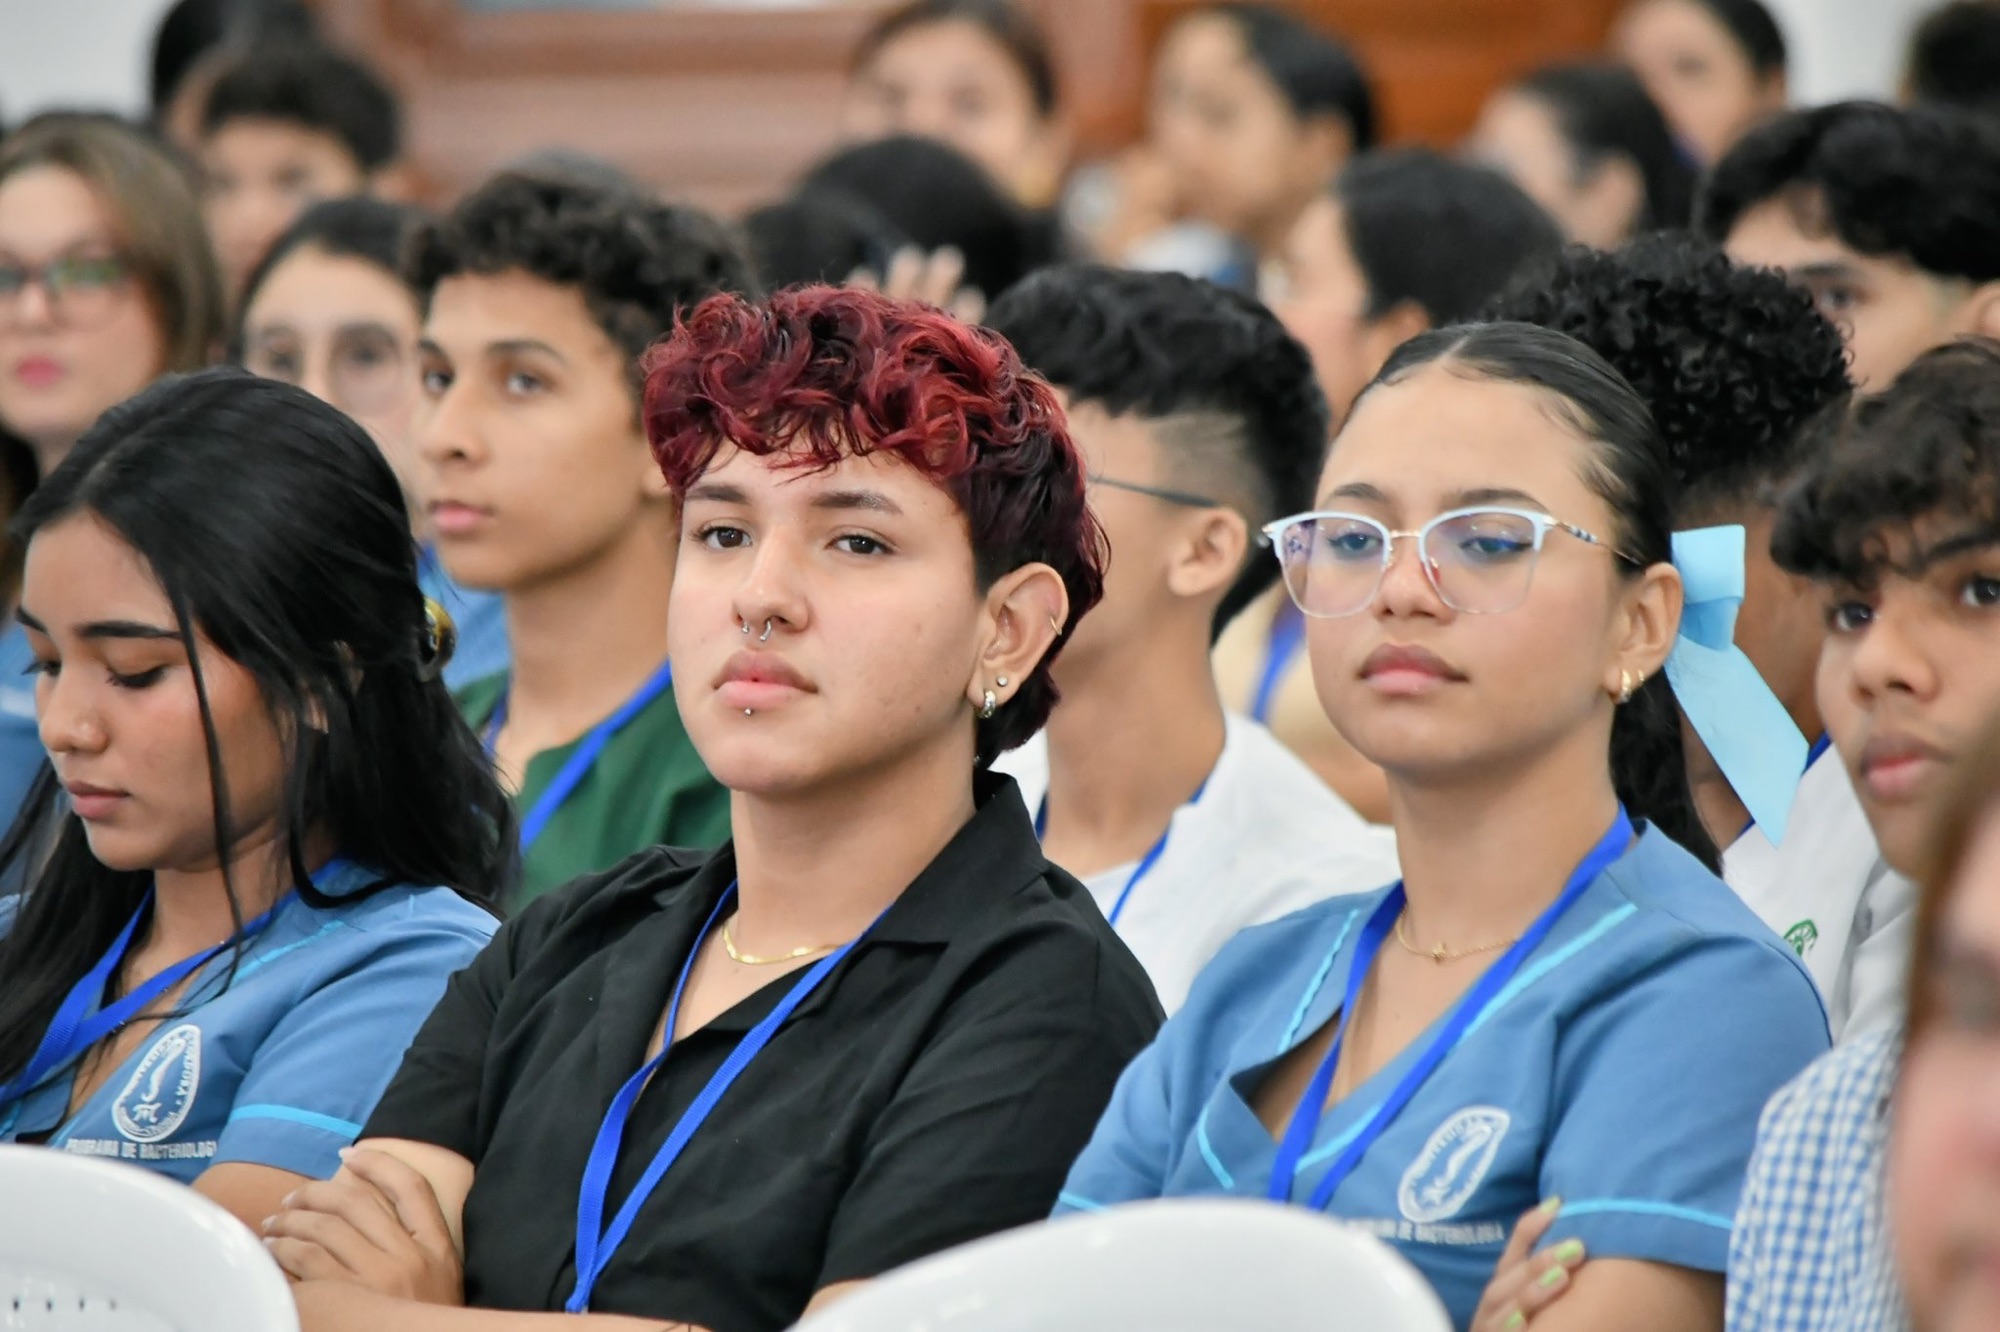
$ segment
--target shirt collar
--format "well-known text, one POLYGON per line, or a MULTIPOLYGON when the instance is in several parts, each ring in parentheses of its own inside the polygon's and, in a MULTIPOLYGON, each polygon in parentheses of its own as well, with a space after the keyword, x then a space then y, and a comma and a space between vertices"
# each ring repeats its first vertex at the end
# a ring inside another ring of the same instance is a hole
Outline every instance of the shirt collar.
MULTIPOLYGON (((904 889, 869 935, 867 942, 943 945, 962 934, 974 913, 1004 903, 1048 870, 1019 788, 1012 778, 985 770, 974 774, 975 813, 920 874, 904 889)), ((664 890, 669 893, 687 893, 705 915, 736 878, 733 841, 719 848, 688 883, 664 890)))

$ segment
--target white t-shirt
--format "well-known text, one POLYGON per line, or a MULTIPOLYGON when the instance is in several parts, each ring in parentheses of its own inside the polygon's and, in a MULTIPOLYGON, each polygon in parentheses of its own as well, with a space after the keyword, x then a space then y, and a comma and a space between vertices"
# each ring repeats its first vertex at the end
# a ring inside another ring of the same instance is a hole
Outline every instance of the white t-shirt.
POLYGON ((1723 853, 1723 876, 1760 918, 1798 952, 1822 993, 1834 1041, 1899 1025, 1903 1015, 1906 973, 1913 944, 1916 885, 1887 866, 1839 755, 1828 749, 1803 774, 1783 842, 1774 847, 1761 828, 1752 827, 1723 853))
MULTIPOLYGON (((1172 818, 1164 851, 1133 889, 1116 925, 1123 940, 1145 966, 1168 1013, 1180 1007, 1196 974, 1241 929, 1280 917, 1329 897, 1380 890, 1399 878, 1393 831, 1366 822, 1261 725, 1235 715, 1227 717, 1225 747, 1198 801, 1182 806, 1172 818)), ((1030 812, 1039 810, 1046 794, 1049 772, 1046 735, 1038 735, 1021 748, 1002 756, 993 767, 1017 779, 1030 812)), ((1108 917, 1138 866, 1134 861, 1083 880, 1108 917)))

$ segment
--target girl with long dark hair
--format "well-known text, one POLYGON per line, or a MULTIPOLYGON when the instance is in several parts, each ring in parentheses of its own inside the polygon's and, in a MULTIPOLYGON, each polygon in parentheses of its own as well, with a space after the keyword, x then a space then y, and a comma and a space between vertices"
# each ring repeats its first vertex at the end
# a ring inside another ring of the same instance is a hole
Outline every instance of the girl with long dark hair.
POLYGON ((1236 1193, 1324 1209, 1392 1241, 1434 1284, 1460 1329, 1593 1328, 1719 1330, 1730 1221, 1765 1099, 1828 1044, 1825 1012, 1801 963, 1712 872, 1716 860, 1687 790, 1674 701, 1661 670, 1677 638, 1682 596, 1670 549, 1671 472, 1643 401, 1598 355, 1563 335, 1517 323, 1436 330, 1405 343, 1361 396, 1329 453, 1317 509, 1269 525, 1290 593, 1303 613, 1316 686, 1331 720, 1385 774, 1405 879, 1370 895, 1341 897, 1237 937, 1195 982, 1187 1003, 1132 1067, 1065 1187, 1064 1205, 1081 1209, 1152 1196, 1236 1193), (1543 1314, 1547 1271, 1575 1287, 1543 1314))
POLYGON ((452 631, 418 593, 414 547, 395 476, 358 425, 301 390, 228 369, 168 379, 105 414, 34 494, 16 525, 27 554, 18 617, 32 643, 39 728, 52 765, 0 851, 0 871, 25 888, 0 902, 0 1137, 132 1161, 189 1182, 254 1226, 304 1181, 332 1173, 449 975, 471 959, 495 928, 487 906, 513 865, 510 807, 439 678, 452 631))

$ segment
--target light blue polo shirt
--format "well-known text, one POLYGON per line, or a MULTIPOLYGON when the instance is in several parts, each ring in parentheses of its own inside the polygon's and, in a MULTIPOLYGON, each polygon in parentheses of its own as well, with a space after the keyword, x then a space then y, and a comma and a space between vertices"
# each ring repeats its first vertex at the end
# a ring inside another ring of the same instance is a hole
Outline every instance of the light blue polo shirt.
POLYGON ((0 629, 0 832, 11 826, 21 809, 33 780, 47 758, 39 736, 35 699, 35 677, 29 673, 35 659, 24 628, 11 618, 0 629))
MULTIPOLYGON (((1467 1326, 1516 1219, 1546 1198, 1565 1200, 1545 1245, 1581 1237, 1592 1256, 1641 1259, 1719 1273, 1726 1270, 1730 1229, 1765 1101, 1828 1046, 1827 1016, 1811 979, 1795 955, 1724 885, 1670 839, 1650 828, 1589 886, 1335 1192, 1328 1210, 1393 1243, 1435 1286, 1460 1328, 1467 1326)), ((1187 1003, 1127 1071, 1061 1196, 1058 1212, 1156 1197, 1227 1194, 1266 1198, 1277 1146, 1249 1102, 1276 1062, 1335 1018, 1362 927, 1385 893, 1336 898, 1237 936, 1196 981, 1187 1003)), ((1331 1161, 1427 1046, 1444 1019, 1327 1113, 1291 1190, 1295 1203, 1309 1198, 1331 1161)))
MULTIPOLYGON (((398 886, 349 905, 319 911, 290 896, 242 953, 232 980, 228 952, 205 966, 178 1007, 186 1012, 163 1023, 76 1114, 64 1123, 74 1064, 12 1105, 0 1106, 0 1141, 55 1132, 48 1144, 79 1154, 132 1161, 187 1183, 215 1164, 244 1161, 325 1179, 339 1166, 337 1151, 353 1142, 452 973, 469 963, 495 931, 496 919, 446 888, 398 886)), ((323 891, 333 896, 371 881, 368 871, 346 866, 329 877, 323 891)), ((0 931, 10 925, 14 901, 0 901, 0 931)))

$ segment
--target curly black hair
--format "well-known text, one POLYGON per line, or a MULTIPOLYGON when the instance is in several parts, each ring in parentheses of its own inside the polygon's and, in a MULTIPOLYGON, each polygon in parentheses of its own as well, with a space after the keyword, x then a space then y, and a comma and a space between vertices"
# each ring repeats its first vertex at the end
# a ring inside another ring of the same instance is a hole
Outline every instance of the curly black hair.
POLYGON ((1734 265, 1718 248, 1689 235, 1664 233, 1641 238, 1613 254, 1572 246, 1548 267, 1532 270, 1487 308, 1487 318, 1532 323, 1566 333, 1604 356, 1650 405, 1681 487, 1681 518, 1748 502, 1774 502, 1776 487, 1795 473, 1803 457, 1805 426, 1850 392, 1842 337, 1817 309, 1811 296, 1775 271, 1734 265))
POLYGON ((1814 457, 1781 499, 1772 554, 1782 569, 1819 580, 1869 587, 1886 572, 1917 574, 1893 553, 1888 538, 1906 534, 1927 517, 1953 520, 2000 544, 2000 341, 1966 338, 1920 355, 1885 392, 1862 400, 1852 413, 1833 412, 1817 425, 1814 457))
POLYGON ((1814 229, 1827 229, 1860 254, 1904 257, 1929 274, 1985 282, 2000 278, 2000 126, 1966 112, 1936 107, 1900 109, 1869 102, 1852 101, 1787 113, 1750 132, 1723 157, 1706 180, 1696 207, 1696 228, 1721 244, 1746 212, 1770 199, 1792 199, 1814 229))
POLYGON ((719 291, 756 297, 758 289, 751 262, 735 231, 704 212, 663 202, 639 186, 552 170, 501 172, 461 201, 449 214, 417 233, 404 276, 426 308, 440 281, 459 275, 522 271, 551 284, 578 288, 597 323, 628 355, 635 391, 642 382, 637 363, 641 353, 671 330, 680 311, 719 291))
MULTIPOLYGON (((1161 424, 1171 469, 1190 488, 1234 501, 1253 530, 1275 518, 1311 507, 1330 428, 1329 409, 1316 381, 1309 354, 1262 304, 1209 282, 1174 273, 1135 272, 1077 263, 1043 270, 1016 285, 993 306, 986 323, 1013 344, 1024 362, 1078 402, 1093 402, 1112 415, 1132 414, 1161 424)), ((1213 628, 1217 633, 1278 579, 1277 560, 1260 552, 1251 558, 1217 607, 1213 628)))

